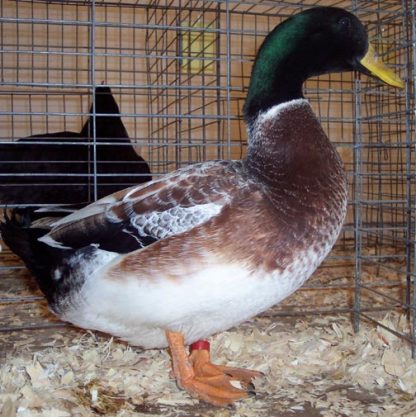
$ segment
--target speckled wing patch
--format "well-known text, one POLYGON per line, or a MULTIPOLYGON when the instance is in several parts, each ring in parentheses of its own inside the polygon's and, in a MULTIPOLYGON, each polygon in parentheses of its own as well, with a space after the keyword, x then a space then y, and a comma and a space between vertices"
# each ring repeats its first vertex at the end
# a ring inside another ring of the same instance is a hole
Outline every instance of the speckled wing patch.
POLYGON ((160 239, 189 230, 205 222, 219 213, 224 205, 230 202, 235 192, 238 192, 238 188, 244 186, 242 181, 235 171, 229 168, 233 167, 232 163, 217 162, 200 164, 179 172, 166 178, 158 190, 150 194, 143 188, 131 191, 123 200, 120 206, 113 208, 109 214, 112 219, 120 215, 119 208, 124 209, 120 219, 130 218, 130 222, 137 230, 140 235, 149 235, 160 239))
POLYGON ((149 212, 132 218, 131 223, 136 229, 140 236, 146 235, 154 237, 157 239, 162 239, 166 237, 184 232, 203 223, 220 212, 223 205, 216 203, 210 203, 206 204, 201 204, 190 207, 178 207, 170 208, 162 212, 158 211, 149 212))

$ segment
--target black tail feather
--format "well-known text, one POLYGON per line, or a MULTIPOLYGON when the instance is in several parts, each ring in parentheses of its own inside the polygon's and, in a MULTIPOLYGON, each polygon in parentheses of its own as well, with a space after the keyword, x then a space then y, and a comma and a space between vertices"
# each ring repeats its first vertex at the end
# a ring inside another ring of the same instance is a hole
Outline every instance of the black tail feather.
POLYGON ((0 222, 0 233, 3 240, 8 247, 17 255, 22 259, 27 267, 34 276, 41 290, 46 296, 49 301, 56 289, 56 285, 51 275, 52 269, 62 260, 63 256, 68 254, 68 250, 57 248, 53 248, 38 241, 38 238, 44 235, 48 230, 30 227, 30 212, 25 213, 20 210, 12 210, 11 217, 4 211, 4 221, 0 222))

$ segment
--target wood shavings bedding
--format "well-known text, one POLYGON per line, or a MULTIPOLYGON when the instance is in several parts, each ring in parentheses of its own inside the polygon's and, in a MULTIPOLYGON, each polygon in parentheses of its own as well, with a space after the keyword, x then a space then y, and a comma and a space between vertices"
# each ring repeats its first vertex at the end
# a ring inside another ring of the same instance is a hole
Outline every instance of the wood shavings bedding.
MULTIPOLYGON (((408 345, 383 329, 363 324, 360 334, 354 335, 348 316, 317 317, 308 319, 273 321, 269 318, 257 318, 234 329, 215 336, 212 340, 212 356, 217 363, 256 369, 265 372, 265 377, 255 381, 257 397, 236 403, 232 408, 220 409, 198 402, 176 387, 175 382, 169 377, 170 359, 166 350, 144 351, 103 335, 70 328, 57 336, 56 346, 45 347, 35 352, 18 348, 9 352, 0 369, 0 408, 2 417, 53 417, 106 415, 111 416, 182 416, 218 417, 291 416, 299 417, 368 416, 416 416, 416 361, 411 360, 408 345)), ((399 330, 406 330, 407 322, 403 317, 390 314, 384 318, 386 323, 399 330)))
MULTIPOLYGON (((212 356, 216 363, 261 370, 267 374, 256 382, 257 397, 238 402, 233 408, 219 409, 193 400, 184 392, 179 390, 169 377, 170 359, 166 351, 144 351, 98 333, 86 332, 69 326, 2 333, 0 346, 0 417, 72 417, 97 416, 144 417, 162 416, 171 417, 320 417, 351 416, 416 417, 416 361, 411 359, 409 346, 381 327, 377 328, 363 323, 359 334, 354 334, 348 315, 282 317, 282 312, 300 314, 311 306, 327 306, 331 309, 346 305, 345 301, 351 298, 352 289, 342 292, 342 285, 351 287, 351 268, 346 265, 319 269, 310 282, 327 287, 335 283, 341 286, 330 291, 314 290, 298 291, 286 301, 263 315, 227 332, 218 335, 211 339, 212 356)), ((60 325, 59 321, 48 312, 44 298, 32 302, 3 304, 0 309, 3 326, 60 325)), ((0 294, 5 297, 40 295, 25 269, 2 269, 0 294)), ((408 333, 408 323, 406 317, 392 314, 377 318, 387 327, 408 333)), ((19 261, 9 252, 2 252, 2 263, 8 254, 10 265, 19 261)), ((393 276, 381 276, 368 268, 368 276, 397 279, 393 276)))

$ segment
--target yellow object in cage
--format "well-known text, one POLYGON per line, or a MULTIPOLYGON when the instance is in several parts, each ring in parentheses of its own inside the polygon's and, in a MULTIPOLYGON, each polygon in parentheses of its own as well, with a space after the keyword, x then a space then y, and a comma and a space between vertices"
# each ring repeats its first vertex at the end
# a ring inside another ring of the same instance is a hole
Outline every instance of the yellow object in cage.
MULTIPOLYGON (((215 74, 215 60, 211 60, 206 58, 215 58, 216 50, 216 36, 214 32, 206 32, 203 30, 198 30, 194 31, 190 30, 182 31, 182 56, 187 58, 182 58, 182 67, 184 72, 189 72, 193 74, 215 74)), ((195 22, 193 23, 186 24, 187 27, 192 27, 206 29, 210 27, 200 23, 195 22)))

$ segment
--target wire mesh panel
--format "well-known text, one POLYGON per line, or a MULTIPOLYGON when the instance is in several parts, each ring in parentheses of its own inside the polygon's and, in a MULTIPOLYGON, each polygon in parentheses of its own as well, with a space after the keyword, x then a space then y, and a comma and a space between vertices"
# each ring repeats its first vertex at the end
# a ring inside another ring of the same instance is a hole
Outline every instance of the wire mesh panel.
MULTIPOLYGON (((413 283, 415 276, 415 192, 414 71, 415 18, 413 1, 232 1, 173 0, 123 1, 2 1, 0 24, 1 37, 0 144, 3 150, 14 148, 18 151, 0 162, 0 206, 33 204, 29 197, 35 188, 44 191, 47 184, 67 199, 58 201, 56 193, 49 199, 39 199, 36 204, 86 203, 120 188, 149 179, 149 172, 140 169, 148 165, 153 178, 191 163, 220 158, 243 158, 246 151, 246 134, 242 111, 255 55, 264 38, 275 25, 300 10, 317 5, 333 5, 353 11, 366 24, 371 38, 383 60, 406 80, 406 89, 400 92, 363 75, 358 81, 353 73, 333 74, 313 78, 306 83, 305 92, 330 139, 335 143, 347 169, 350 189, 347 219, 336 248, 304 288, 274 311, 275 315, 332 312, 355 312, 356 329, 362 316, 380 323, 380 312, 395 310, 406 311, 410 319, 409 331, 402 336, 411 341, 414 350, 415 296, 413 283), (30 160, 52 144, 60 146, 53 160, 45 158, 40 167, 29 165, 30 160), (100 98, 104 87, 109 87, 117 107, 99 109, 100 98), (33 154, 20 159, 21 139, 34 135, 42 135, 25 141, 37 147, 33 154), (73 161, 70 150, 81 145, 83 157, 73 161), (8 200, 11 183, 17 190, 18 199, 8 200), (122 124, 126 130, 109 131, 117 123, 122 124), (70 132, 66 137, 55 132, 70 132), (13 171, 5 171, 6 162, 13 171)), ((33 302, 33 295, 17 293, 6 297, 2 302, 33 302)), ((43 325, 45 319, 34 321, 27 317, 26 327, 43 325)), ((8 274, 13 266, 8 265, 1 270, 8 274)), ((13 323, 5 323, 3 330, 13 328, 13 323)))
POLYGON ((179 2, 177 7, 170 7, 171 2, 156 1, 151 4, 155 7, 147 10, 147 19, 150 25, 146 35, 148 82, 150 86, 148 105, 149 113, 155 116, 149 119, 148 132, 154 143, 152 149, 163 171, 179 168, 190 163, 212 159, 227 158, 228 140, 222 140, 230 115, 224 109, 222 97, 227 88, 224 33, 221 28, 221 7, 211 3, 179 2))
MULTIPOLYGON (((414 76, 413 40, 414 32, 414 5, 409 2, 398 3, 382 7, 377 14, 371 17, 368 26, 370 37, 383 60, 393 66, 409 83, 404 91, 391 90, 370 80, 357 83, 357 108, 356 115, 357 133, 356 138, 355 163, 356 192, 355 196, 357 289, 354 309, 362 316, 376 322, 378 317, 370 311, 379 308, 404 309, 412 318, 410 326, 403 336, 412 342, 412 354, 415 355, 414 308, 414 286, 415 270, 414 266, 415 186, 414 91, 410 81, 414 76)), ((358 2, 357 7, 359 14, 370 16, 369 5, 358 2)), ((355 324, 358 329, 359 316, 357 313, 355 324)))

